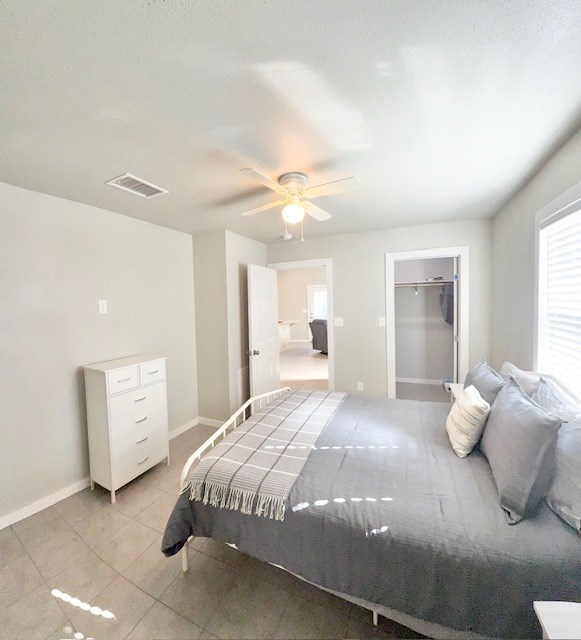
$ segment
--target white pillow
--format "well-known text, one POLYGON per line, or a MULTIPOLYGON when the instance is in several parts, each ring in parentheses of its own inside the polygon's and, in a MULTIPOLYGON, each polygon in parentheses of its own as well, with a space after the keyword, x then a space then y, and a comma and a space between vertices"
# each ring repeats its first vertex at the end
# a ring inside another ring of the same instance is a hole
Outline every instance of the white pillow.
POLYGON ((524 371, 520 369, 515 365, 507 361, 502 364, 499 374, 507 380, 513 377, 518 383, 526 394, 530 397, 535 390, 540 380, 540 374, 537 373, 524 371))
POLYGON ((455 453, 462 458, 468 455, 481 437, 491 406, 481 396, 476 387, 470 385, 459 394, 449 413, 446 423, 446 430, 455 453))

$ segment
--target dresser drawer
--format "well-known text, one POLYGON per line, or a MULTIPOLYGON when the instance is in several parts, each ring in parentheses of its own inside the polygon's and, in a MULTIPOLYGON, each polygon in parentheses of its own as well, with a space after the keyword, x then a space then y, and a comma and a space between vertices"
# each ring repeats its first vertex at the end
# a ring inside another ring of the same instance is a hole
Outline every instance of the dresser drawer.
POLYGON ((110 413, 110 419, 114 420, 120 417, 135 411, 140 411, 152 405, 166 406, 166 387, 164 382, 160 382, 149 386, 124 393, 109 399, 110 413))
POLYGON ((109 395, 110 395, 125 391, 139 386, 138 366, 131 366, 107 372, 107 386, 109 395))
POLYGON ((165 403, 155 404, 135 410, 110 422, 110 437, 113 444, 118 438, 123 438, 127 435, 138 434, 147 429, 154 424, 163 420, 167 421, 167 411, 165 403))
POLYGON ((118 437, 112 444, 112 460, 114 464, 119 463, 134 455, 141 452, 148 451, 153 447, 158 451, 166 451, 168 446, 168 428, 166 420, 162 420, 146 429, 141 430, 135 433, 127 433, 122 437, 118 437))
POLYGON ((163 448, 154 444, 131 455, 122 461, 113 465, 113 484, 118 487, 122 486, 129 482, 168 456, 168 448, 167 443, 163 448))
POLYGON ((158 360, 149 362, 139 365, 140 379, 140 384, 143 385, 163 380, 165 380, 166 376, 165 360, 158 360))

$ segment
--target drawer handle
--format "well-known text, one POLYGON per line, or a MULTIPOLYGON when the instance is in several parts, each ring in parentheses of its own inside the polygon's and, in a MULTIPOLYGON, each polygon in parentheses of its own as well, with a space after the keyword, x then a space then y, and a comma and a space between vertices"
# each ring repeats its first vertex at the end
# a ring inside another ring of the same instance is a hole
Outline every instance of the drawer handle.
POLYGON ((140 465, 146 462, 149 458, 149 457, 148 455, 145 459, 137 463, 139 465, 140 465))
POLYGON ((127 377, 129 378, 125 378, 117 381, 119 382, 117 383, 122 383, 127 382, 131 380, 131 377, 127 377))
POLYGON ((144 442, 148 440, 148 437, 146 437, 136 442, 136 444, 139 444, 144 442))
POLYGON ((144 400, 146 400, 146 396, 143 397, 135 400, 133 401, 136 402, 140 402, 144 400))
POLYGON ((141 423, 147 420, 148 418, 146 415, 145 417, 137 421, 135 421, 135 424, 141 423))
POLYGON ((150 371, 146 374, 151 375, 158 373, 159 373, 159 368, 158 370, 150 371))

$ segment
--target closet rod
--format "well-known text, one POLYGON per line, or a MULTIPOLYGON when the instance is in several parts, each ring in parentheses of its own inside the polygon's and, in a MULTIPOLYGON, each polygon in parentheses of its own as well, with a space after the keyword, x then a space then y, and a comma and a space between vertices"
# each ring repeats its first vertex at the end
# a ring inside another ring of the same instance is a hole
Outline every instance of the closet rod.
POLYGON ((407 282, 395 283, 395 288, 404 287, 412 287, 435 286, 441 286, 445 284, 450 284, 456 281, 453 280, 440 280, 436 281, 429 281, 411 282, 407 282))

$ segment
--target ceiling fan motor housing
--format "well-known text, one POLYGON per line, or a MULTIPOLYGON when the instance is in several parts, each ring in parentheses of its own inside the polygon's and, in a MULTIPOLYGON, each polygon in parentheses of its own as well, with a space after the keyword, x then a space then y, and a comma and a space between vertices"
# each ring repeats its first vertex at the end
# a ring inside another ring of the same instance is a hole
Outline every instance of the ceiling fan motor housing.
POLYGON ((290 173, 286 173, 280 176, 278 180, 279 184, 289 191, 293 195, 299 196, 303 193, 307 185, 307 178, 304 174, 296 172, 292 172, 290 173))

